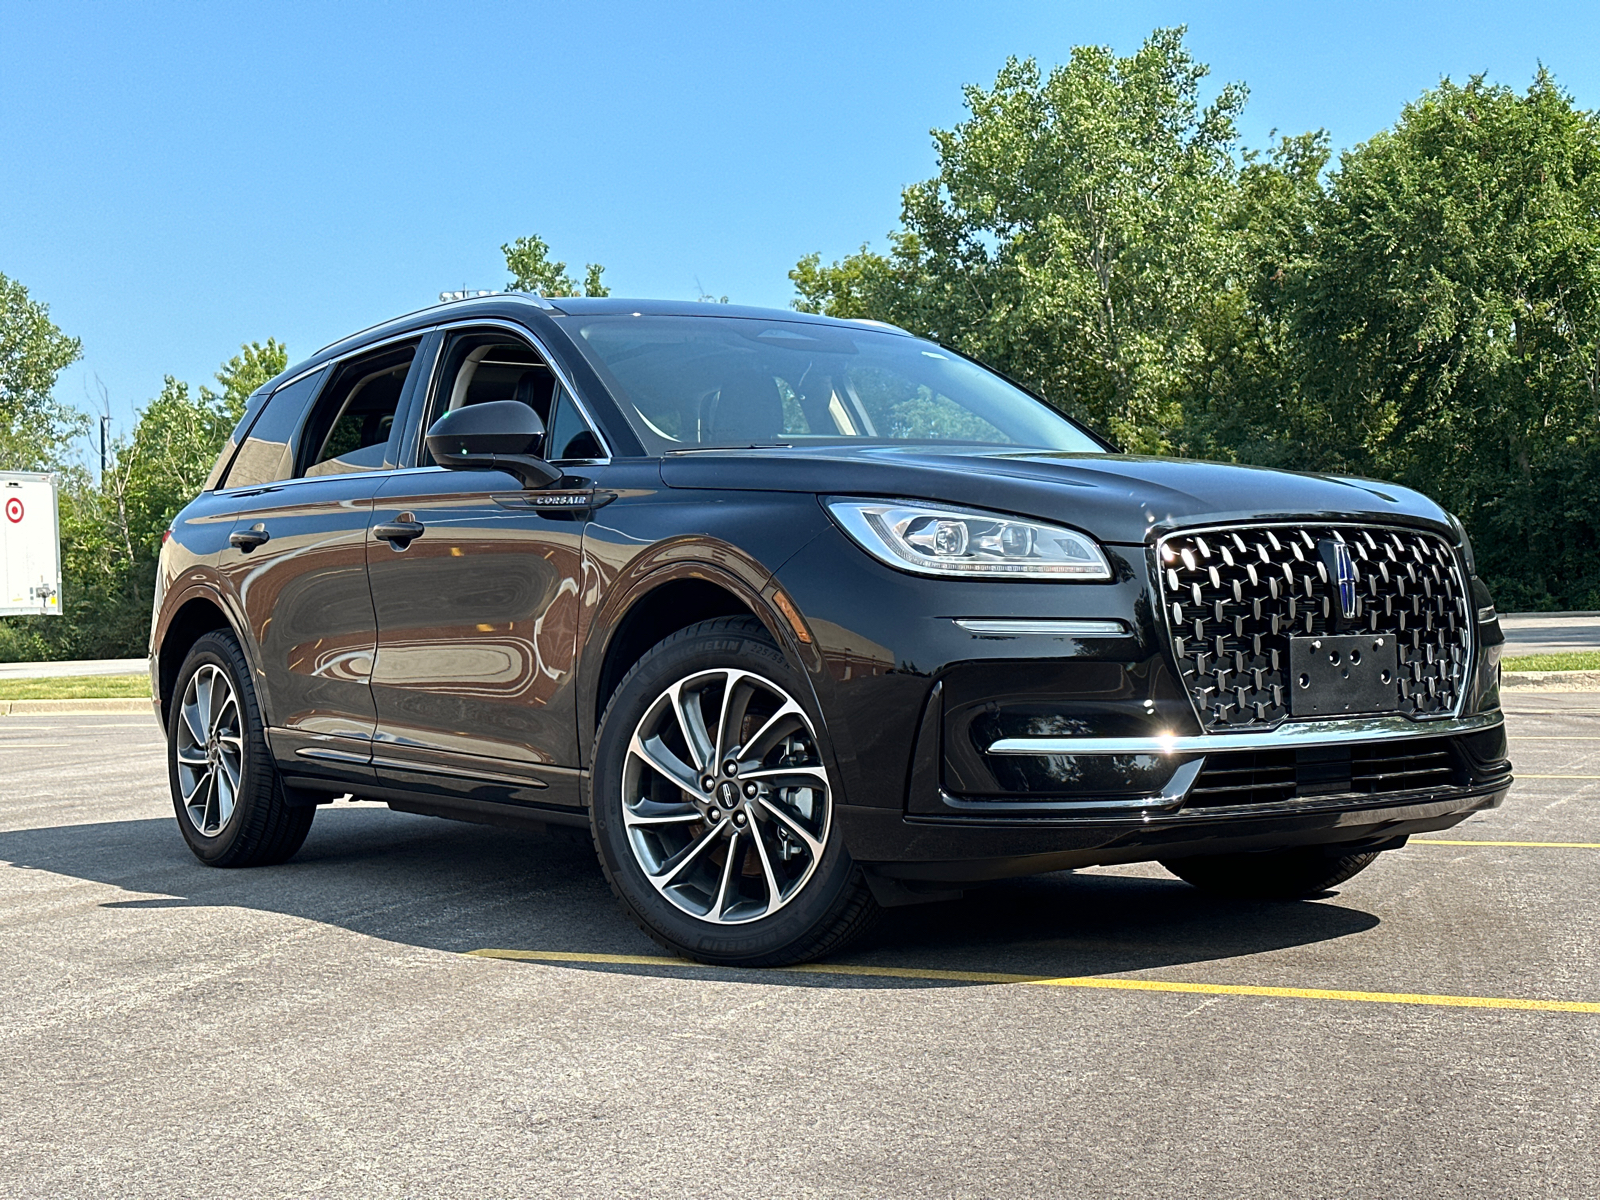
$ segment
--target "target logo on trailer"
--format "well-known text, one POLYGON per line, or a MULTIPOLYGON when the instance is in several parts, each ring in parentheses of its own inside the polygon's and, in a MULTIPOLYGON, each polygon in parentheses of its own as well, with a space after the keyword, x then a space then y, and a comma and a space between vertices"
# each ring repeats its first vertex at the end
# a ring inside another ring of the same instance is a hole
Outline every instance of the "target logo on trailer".
POLYGON ((20 523, 24 515, 24 506, 22 500, 16 497, 10 497, 5 504, 5 514, 10 523, 20 523))

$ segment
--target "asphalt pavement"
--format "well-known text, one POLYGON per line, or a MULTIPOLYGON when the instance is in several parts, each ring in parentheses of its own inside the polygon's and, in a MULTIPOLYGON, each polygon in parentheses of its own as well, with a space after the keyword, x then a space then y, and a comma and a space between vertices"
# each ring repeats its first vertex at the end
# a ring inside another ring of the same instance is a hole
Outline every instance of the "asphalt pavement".
POLYGON ((148 671, 148 660, 143 658, 133 659, 66 660, 59 661, 0 663, 0 679, 47 678, 141 674, 148 671))
POLYGON ((1500 624, 1508 644, 1505 651, 1508 656, 1541 655, 1574 652, 1592 652, 1600 650, 1600 612, 1564 612, 1563 613, 1501 614, 1500 624))
POLYGON ((710 970, 667 959, 618 912, 587 845, 339 803, 322 811, 300 856, 282 868, 207 870, 183 846, 167 796, 159 732, 138 716, 0 717, 0 1194, 12 1197, 1014 1196, 1596 1196, 1600 1183, 1600 694, 1510 695, 1518 783, 1505 807, 1392 853, 1324 899, 1280 905, 1211 900, 1152 866, 1101 869, 991 885, 954 902, 896 911, 828 973, 710 970))

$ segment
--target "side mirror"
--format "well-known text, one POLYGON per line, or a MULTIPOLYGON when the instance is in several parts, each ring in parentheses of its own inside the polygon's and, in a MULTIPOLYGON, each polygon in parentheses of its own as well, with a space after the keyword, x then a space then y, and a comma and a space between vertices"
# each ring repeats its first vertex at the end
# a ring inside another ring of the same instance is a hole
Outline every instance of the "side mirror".
POLYGON ((426 435, 426 446, 438 465, 454 469, 500 469, 517 476, 527 488, 543 488, 561 477, 562 472, 538 456, 546 432, 541 419, 530 406, 514 400, 484 402, 447 412, 432 424, 426 435))

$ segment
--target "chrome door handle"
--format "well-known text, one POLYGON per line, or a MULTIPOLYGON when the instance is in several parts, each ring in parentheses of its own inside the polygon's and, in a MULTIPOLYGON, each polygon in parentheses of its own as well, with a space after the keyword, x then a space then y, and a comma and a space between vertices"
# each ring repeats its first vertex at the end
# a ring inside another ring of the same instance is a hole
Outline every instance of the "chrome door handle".
POLYGON ((249 553, 270 540, 271 534, 259 523, 251 529, 235 531, 230 534, 229 541, 230 545, 244 553, 249 553))
POLYGON ((422 523, 409 519, 401 519, 390 522, 379 523, 373 526, 373 534, 378 539, 388 541, 393 549, 402 550, 425 531, 425 527, 422 523))

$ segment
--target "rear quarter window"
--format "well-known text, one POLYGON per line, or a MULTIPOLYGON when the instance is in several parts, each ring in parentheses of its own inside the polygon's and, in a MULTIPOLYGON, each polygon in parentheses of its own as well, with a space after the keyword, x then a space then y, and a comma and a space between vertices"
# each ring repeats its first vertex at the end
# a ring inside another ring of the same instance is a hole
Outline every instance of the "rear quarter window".
POLYGON ((229 489, 256 486, 292 477, 294 469, 294 440, 308 406, 326 373, 325 369, 310 373, 281 387, 270 396, 245 438, 219 486, 229 489))

